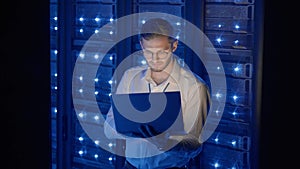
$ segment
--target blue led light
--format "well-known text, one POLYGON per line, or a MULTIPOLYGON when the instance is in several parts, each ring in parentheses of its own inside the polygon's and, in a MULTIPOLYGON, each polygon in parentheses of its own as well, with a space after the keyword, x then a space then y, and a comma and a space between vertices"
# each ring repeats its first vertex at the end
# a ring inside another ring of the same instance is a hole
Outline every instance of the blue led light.
POLYGON ((99 140, 95 140, 94 143, 97 145, 99 145, 100 141, 99 140))
POLYGON ((235 40, 234 43, 236 46, 239 42, 239 40, 235 40))
POLYGON ((83 137, 79 137, 78 139, 79 141, 83 141, 85 139, 83 137))
POLYGON ((214 167, 216 168, 220 167, 220 164, 216 162, 215 164, 214 162, 214 167))
POLYGON ((99 120, 99 116, 97 115, 95 115, 94 118, 95 120, 99 120))
POLYGON ((96 17, 94 20, 97 22, 101 21, 100 20, 100 18, 96 17))
POLYGON ((238 98, 238 96, 234 95, 233 98, 235 102, 238 98))
POLYGON ((79 56, 82 60, 83 59, 85 58, 85 54, 81 53, 80 52, 79 56))
POLYGON ((232 141, 231 144, 234 146, 236 146, 236 141, 232 141))
POLYGON ((84 153, 84 151, 83 150, 79 150, 78 153, 79 155, 83 155, 84 153))
POLYGON ((79 115, 78 116, 81 118, 85 117, 84 116, 84 113, 82 112, 77 114, 79 115))

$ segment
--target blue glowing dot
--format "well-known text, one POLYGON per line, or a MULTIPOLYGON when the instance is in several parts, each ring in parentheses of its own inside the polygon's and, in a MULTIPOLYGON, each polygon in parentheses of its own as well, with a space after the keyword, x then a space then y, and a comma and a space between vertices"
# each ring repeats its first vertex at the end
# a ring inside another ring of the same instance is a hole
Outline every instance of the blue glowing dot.
POLYGON ((58 89, 56 85, 54 88, 56 91, 58 89))
POLYGON ((215 163, 214 166, 215 168, 220 167, 219 163, 215 163))
POLYGON ((144 20, 142 20, 142 24, 145 24, 146 21, 144 20))
POLYGON ((98 158, 98 154, 95 154, 94 157, 95 158, 97 159, 98 158))
POLYGON ((81 149, 79 152, 78 150, 78 154, 81 155, 84 153, 81 149))
POLYGON ((108 83, 111 84, 112 84, 112 80, 109 80, 108 83))
POLYGON ((55 73, 54 76, 57 77, 57 73, 55 73))
POLYGON ((83 93, 83 89, 79 89, 79 92, 82 93, 83 93))
POLYGON ((52 18, 56 21, 57 21, 58 17, 56 17, 52 18))
POLYGON ((239 67, 235 67, 234 70, 235 72, 236 70, 236 72, 240 70, 240 68, 239 67))
POLYGON ((221 28, 223 26, 220 24, 219 23, 218 28, 221 28))
POLYGON ((97 29, 93 32, 97 34, 98 32, 99 34, 99 30, 97 29))
POLYGON ((142 59, 141 64, 145 65, 147 63, 145 62, 147 61, 143 60, 142 59))
POLYGON ((85 117, 84 116, 84 112, 83 114, 82 112, 77 115, 81 118, 85 117))
POLYGON ((235 112, 232 112, 232 115, 237 115, 237 112, 233 111, 235 112))
POLYGON ((57 50, 54 50, 54 51, 55 56, 58 52, 57 50))
POLYGON ((95 78, 94 81, 97 82, 100 80, 97 78, 95 78))
POLYGON ((218 92, 216 95, 217 98, 220 98, 221 96, 220 92, 219 94, 218 92))
POLYGON ((109 34, 112 35, 113 33, 113 31, 110 31, 109 34))
POLYGON ((57 28, 55 25, 54 30, 58 30, 58 26, 57 28))
POLYGON ((176 22, 176 25, 179 26, 182 24, 180 22, 176 22))
POLYGON ((81 82, 83 80, 83 76, 80 76, 79 79, 81 82))
POLYGON ((79 137, 78 139, 79 141, 83 141, 85 139, 83 137, 79 137))
POLYGON ((112 22, 113 22, 114 19, 112 18, 111 17, 109 21, 112 22))
POLYGON ((100 141, 99 140, 95 140, 94 143, 97 145, 99 145, 100 141))
POLYGON ((234 43, 234 44, 238 44, 239 42, 239 40, 235 40, 234 43))
POLYGON ((94 94, 96 95, 100 92, 97 91, 95 91, 94 94))
POLYGON ((113 56, 111 56, 110 55, 109 60, 113 60, 113 56))
POLYGON ((217 142, 220 140, 217 138, 215 138, 214 141, 217 142))
POLYGON ((239 29, 241 27, 239 25, 235 25, 235 29, 239 29))
POLYGON ((233 98, 235 100, 239 99, 238 98, 238 96, 234 95, 233 98))
POLYGON ((97 115, 95 116, 94 117, 95 120, 99 120, 99 116, 97 115))
POLYGON ((111 96, 111 93, 109 93, 108 96, 111 96))
POLYGON ((81 29, 78 31, 82 33, 83 31, 83 29, 81 29))
POLYGON ((176 39, 179 39, 181 37, 178 35, 177 34, 176 39))
POLYGON ((109 143, 108 146, 111 147, 114 145, 111 143, 109 143))
POLYGON ((84 19, 85 18, 81 17, 80 16, 79 21, 83 22, 81 21, 84 21, 84 19))
POLYGON ((221 38, 217 38, 216 41, 219 43, 222 41, 221 38))
POLYGON ((80 53, 79 56, 81 59, 84 59, 85 55, 86 54, 80 53))
POLYGON ((96 17, 95 20, 97 22, 101 21, 100 20, 100 18, 96 17))
POLYGON ((236 145, 236 141, 232 141, 231 143, 234 147, 236 145))
POLYGON ((110 157, 108 159, 109 161, 113 161, 111 160, 114 158, 110 157))

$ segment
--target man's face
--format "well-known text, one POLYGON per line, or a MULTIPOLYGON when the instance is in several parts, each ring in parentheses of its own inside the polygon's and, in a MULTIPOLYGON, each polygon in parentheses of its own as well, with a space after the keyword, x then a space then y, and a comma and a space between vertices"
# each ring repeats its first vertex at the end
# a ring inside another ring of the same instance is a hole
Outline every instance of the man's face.
POLYGON ((141 42, 141 44, 143 51, 144 56, 148 64, 152 71, 159 72, 163 71, 169 64, 171 62, 172 58, 172 46, 168 39, 169 38, 164 36, 160 36, 149 40, 142 39, 141 42))

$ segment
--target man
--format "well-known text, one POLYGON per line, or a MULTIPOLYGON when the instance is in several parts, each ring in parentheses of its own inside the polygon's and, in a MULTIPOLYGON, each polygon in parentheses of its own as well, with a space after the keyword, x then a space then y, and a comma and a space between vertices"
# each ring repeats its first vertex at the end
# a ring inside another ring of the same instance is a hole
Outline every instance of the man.
POLYGON ((140 128, 141 133, 146 139, 138 139, 123 136, 115 130, 115 124, 112 109, 108 112, 104 128, 106 136, 112 139, 126 139, 126 145, 125 154, 126 156, 125 169, 131 168, 148 169, 186 168, 189 161, 200 153, 202 144, 200 134, 206 119, 210 104, 210 96, 208 87, 201 78, 196 75, 186 67, 179 63, 178 57, 173 54, 177 48, 178 44, 178 40, 173 37, 173 28, 170 23, 163 19, 157 18, 153 18, 144 23, 141 29, 140 43, 144 57, 147 63, 145 66, 136 66, 125 71, 117 87, 116 93, 140 93, 163 92, 180 91, 183 117, 184 129, 187 134, 183 135, 171 135, 165 132, 162 136, 156 137, 151 137, 156 135, 155 130, 150 126, 145 125, 140 128))

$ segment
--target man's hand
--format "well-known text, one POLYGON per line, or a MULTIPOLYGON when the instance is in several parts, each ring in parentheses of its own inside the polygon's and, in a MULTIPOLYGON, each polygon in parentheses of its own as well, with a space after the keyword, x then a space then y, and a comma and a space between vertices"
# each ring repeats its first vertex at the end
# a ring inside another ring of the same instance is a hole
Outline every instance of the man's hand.
POLYGON ((171 139, 169 139, 169 134, 167 133, 163 133, 159 134, 152 126, 148 125, 142 125, 139 129, 143 136, 145 138, 155 145, 156 145, 159 150, 164 151, 169 149, 175 146, 178 142, 178 141, 171 139))

